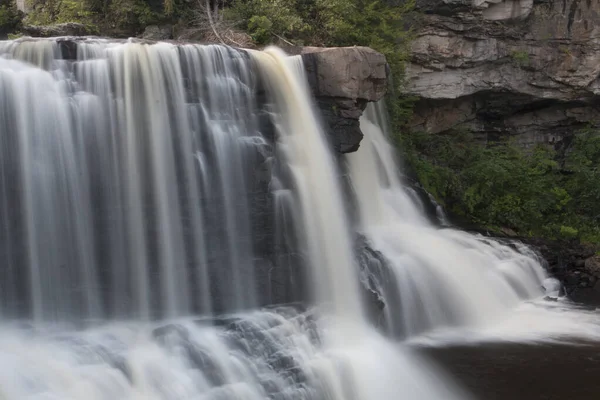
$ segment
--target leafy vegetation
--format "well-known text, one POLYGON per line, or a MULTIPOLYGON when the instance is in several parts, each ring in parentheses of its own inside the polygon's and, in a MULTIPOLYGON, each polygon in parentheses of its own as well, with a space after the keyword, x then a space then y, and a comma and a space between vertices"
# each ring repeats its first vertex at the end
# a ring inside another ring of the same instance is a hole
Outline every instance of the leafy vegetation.
POLYGON ((445 135, 410 134, 401 136, 401 141, 407 161, 414 169, 423 185, 454 214, 467 218, 476 224, 495 230, 509 228, 524 236, 539 236, 556 239, 578 239, 583 242, 600 243, 600 169, 600 136, 597 131, 587 130, 576 135, 564 157, 560 158, 553 149, 542 146, 526 150, 510 141, 484 146, 468 133, 462 132, 445 135))
POLYGON ((100 30, 111 35, 131 35, 140 33, 147 25, 163 22, 171 22, 182 16, 178 14, 176 16, 176 0, 167 0, 163 3, 158 0, 28 0, 28 4, 31 11, 25 19, 25 23, 33 25, 45 25, 72 22, 82 23, 93 30, 100 30))
POLYGON ((30 1, 31 11, 26 18, 26 22, 35 25, 46 25, 54 23, 77 22, 84 24, 91 24, 93 13, 84 1, 76 0, 48 0, 44 1, 30 1))
POLYGON ((395 85, 387 99, 392 125, 395 131, 403 130, 412 113, 414 99, 397 94, 403 83, 404 67, 409 55, 409 46, 413 36, 410 23, 415 17, 413 10, 415 6, 415 0, 234 0, 226 11, 224 16, 242 29, 247 31, 258 44, 266 44, 270 42, 281 40, 299 45, 336 46, 368 46, 384 54, 390 66, 395 85))
POLYGON ((14 1, 10 0, 0 0, 0 37, 6 36, 11 33, 16 31, 20 27, 23 17, 22 13, 18 10, 14 1))

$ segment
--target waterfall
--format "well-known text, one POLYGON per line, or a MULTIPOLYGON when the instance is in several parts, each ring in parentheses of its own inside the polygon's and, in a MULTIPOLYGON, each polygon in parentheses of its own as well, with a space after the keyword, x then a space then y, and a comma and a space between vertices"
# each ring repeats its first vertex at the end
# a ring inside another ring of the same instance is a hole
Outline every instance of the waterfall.
POLYGON ((366 322, 338 168, 312 106, 300 59, 271 48, 259 53, 218 46, 148 44, 91 39, 20 40, 0 43, 0 258, 0 399, 274 399, 396 399, 423 400, 467 398, 438 371, 400 344, 389 342, 366 322), (271 305, 301 299, 303 305, 271 305))
POLYGON ((268 89, 275 101, 277 119, 276 124, 279 135, 279 143, 284 161, 290 171, 297 196, 299 219, 303 222, 298 226, 309 262, 314 280, 313 284, 316 300, 335 315, 342 318, 361 321, 363 312, 356 279, 349 226, 347 222, 339 182, 333 157, 329 153, 328 144, 309 101, 310 97, 301 56, 287 58, 275 48, 252 54, 259 61, 260 69, 268 83, 268 89))
POLYGON ((246 53, 218 46, 179 46, 163 43, 152 45, 95 41, 77 43, 76 60, 62 60, 58 41, 46 40, 10 42, 0 48, 6 54, 0 61, 2 88, 0 104, 0 127, 2 144, 2 206, 11 213, 2 225, 5 233, 0 248, 10 258, 6 281, 21 287, 21 297, 4 300, 0 308, 9 308, 18 303, 20 310, 4 310, 10 314, 29 309, 35 320, 62 320, 77 316, 81 318, 173 317, 193 312, 234 311, 258 306, 248 193, 252 193, 248 171, 263 162, 265 141, 260 132, 254 92, 255 77, 246 53))
POLYGON ((382 262, 389 275, 370 276, 371 280, 387 305, 385 312, 386 326, 392 335, 402 337, 415 335, 430 330, 453 326, 482 326, 502 319, 522 301, 542 296, 541 286, 546 275, 537 256, 524 245, 517 243, 503 244, 494 240, 449 228, 439 229, 427 221, 400 178, 398 165, 395 160, 393 148, 386 136, 385 111, 382 104, 369 104, 360 124, 365 136, 358 152, 347 155, 351 183, 355 194, 358 213, 357 230, 364 234, 376 255, 363 257, 367 275, 382 269, 382 262))

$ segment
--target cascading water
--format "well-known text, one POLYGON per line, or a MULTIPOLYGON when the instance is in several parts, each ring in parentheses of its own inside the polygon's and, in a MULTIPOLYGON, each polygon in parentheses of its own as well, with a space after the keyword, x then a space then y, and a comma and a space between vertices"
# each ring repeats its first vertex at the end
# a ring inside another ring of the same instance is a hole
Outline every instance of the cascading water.
POLYGON ((405 399, 423 400, 464 397, 430 367, 370 329, 363 315, 354 257, 335 165, 313 111, 298 58, 286 58, 277 49, 251 53, 218 46, 124 43, 95 40, 51 40, 0 42, 0 256, 5 261, 0 269, 0 399, 323 399, 396 399, 400 392, 405 399), (282 307, 251 311, 272 301, 277 288, 269 287, 256 274, 265 272, 271 282, 282 278, 285 289, 297 283, 294 267, 307 265, 316 308, 282 307), (265 242, 261 230, 274 229, 274 242, 265 242), (70 323, 79 321, 82 329, 74 330, 70 323))
MULTIPOLYGON (((118 44, 104 42, 78 43, 76 61, 56 59, 48 63, 48 54, 60 54, 57 41, 23 41, 4 48, 13 59, 0 59, 3 84, 0 123, 4 143, 2 204, 11 211, 11 224, 2 224, 9 236, 1 245, 12 266, 7 281, 17 283, 30 298, 19 299, 37 320, 65 319, 78 315, 85 318, 175 316, 194 311, 232 311, 257 306, 249 215, 247 169, 254 167, 264 141, 259 132, 249 61, 244 53, 217 46, 178 46, 162 43, 151 46, 132 43, 118 44), (13 240, 16 231, 23 237, 13 240), (221 266, 209 270, 208 264, 221 266)), ((2 305, 20 303, 12 299, 2 305)))
POLYGON ((359 217, 358 230, 365 235, 371 248, 380 254, 363 257, 365 269, 382 270, 381 262, 389 274, 382 279, 380 274, 369 277, 374 290, 384 297, 383 302, 392 305, 385 309, 385 322, 391 334, 404 337, 443 327, 465 325, 484 325, 503 318, 523 300, 532 299, 542 295, 541 285, 546 275, 537 256, 525 246, 515 243, 509 246, 493 240, 452 229, 438 229, 425 218, 400 180, 393 150, 384 133, 386 123, 382 104, 370 104, 361 121, 361 128, 365 135, 358 152, 347 155, 351 182, 354 189, 359 217))

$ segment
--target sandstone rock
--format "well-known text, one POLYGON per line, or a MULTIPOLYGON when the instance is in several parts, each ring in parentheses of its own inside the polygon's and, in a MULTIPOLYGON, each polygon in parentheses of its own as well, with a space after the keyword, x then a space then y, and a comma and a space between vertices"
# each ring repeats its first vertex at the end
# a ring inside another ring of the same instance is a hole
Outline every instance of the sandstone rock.
POLYGON ((412 124, 414 129, 435 133, 456 129, 469 129, 480 134, 483 139, 493 139, 499 135, 515 135, 524 146, 537 143, 557 143, 589 123, 600 124, 596 107, 600 92, 600 2, 572 0, 554 1, 512 0, 419 0, 417 5, 425 14, 412 48, 411 61, 407 69, 407 93, 420 97, 412 124))
POLYGON ((335 97, 357 100, 377 101, 385 95, 387 87, 387 80, 386 59, 382 54, 366 47, 327 48, 305 47, 300 51, 310 80, 316 96, 335 97))
POLYGON ((385 57, 381 54, 369 48, 363 47, 327 48, 304 47, 300 51, 307 73, 307 78, 323 115, 325 124, 333 146, 338 152, 345 153, 357 150, 363 136, 359 126, 359 119, 366 106, 367 102, 379 100, 386 94, 388 69, 385 57))
POLYGON ((27 35, 34 37, 52 37, 75 36, 88 36, 96 34, 95 30, 85 25, 78 23, 68 22, 70 23, 66 23, 44 26, 35 26, 31 25, 22 27, 22 32, 27 35))

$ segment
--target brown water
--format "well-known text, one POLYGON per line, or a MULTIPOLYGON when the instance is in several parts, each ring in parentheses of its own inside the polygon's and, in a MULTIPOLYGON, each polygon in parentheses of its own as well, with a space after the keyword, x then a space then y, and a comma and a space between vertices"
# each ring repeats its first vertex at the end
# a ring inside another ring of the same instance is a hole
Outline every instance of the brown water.
POLYGON ((422 353, 441 364, 457 381, 481 400, 594 400, 600 398, 600 342, 577 345, 535 344, 515 344, 505 343, 423 349, 422 353))

